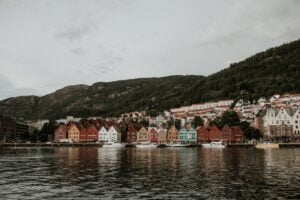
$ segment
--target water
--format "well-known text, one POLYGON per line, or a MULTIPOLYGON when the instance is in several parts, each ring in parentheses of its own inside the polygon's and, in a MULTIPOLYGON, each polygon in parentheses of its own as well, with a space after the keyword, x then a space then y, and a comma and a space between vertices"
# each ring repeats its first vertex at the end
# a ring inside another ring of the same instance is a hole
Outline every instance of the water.
POLYGON ((10 149, 0 149, 0 199, 126 199, 300 199, 300 149, 277 149, 269 150, 247 149, 227 149, 219 150, 191 148, 165 149, 127 149, 91 148, 12 148, 10 149))

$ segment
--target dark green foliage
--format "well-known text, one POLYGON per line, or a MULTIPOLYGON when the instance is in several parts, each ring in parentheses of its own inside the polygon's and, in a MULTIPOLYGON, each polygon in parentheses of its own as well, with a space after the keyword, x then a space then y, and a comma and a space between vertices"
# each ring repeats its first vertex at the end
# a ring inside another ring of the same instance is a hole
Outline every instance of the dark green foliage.
POLYGON ((201 117, 197 116, 196 116, 192 122, 193 127, 196 128, 199 126, 203 126, 204 125, 204 121, 201 117))
POLYGON ((251 139, 255 139, 257 140, 261 138, 262 136, 262 134, 259 129, 257 129, 251 126, 250 125, 249 123, 244 121, 244 123, 243 121, 240 125, 242 129, 244 132, 246 138, 251 139))
POLYGON ((101 82, 93 84, 92 86, 81 85, 71 86, 67 87, 45 96, 41 97, 32 96, 12 98, 0 101, 0 113, 8 116, 19 117, 26 119, 55 119, 64 117, 71 115, 79 117, 98 116, 119 116, 119 114, 132 111, 140 111, 144 110, 152 116, 156 116, 158 112, 172 108, 190 104, 223 99, 241 99, 253 101, 261 97, 268 97, 276 93, 295 93, 300 92, 300 40, 298 40, 255 55, 241 62, 231 64, 230 67, 207 77, 201 76, 173 76, 158 78, 151 78, 135 79, 123 81, 117 81, 106 83, 101 82))

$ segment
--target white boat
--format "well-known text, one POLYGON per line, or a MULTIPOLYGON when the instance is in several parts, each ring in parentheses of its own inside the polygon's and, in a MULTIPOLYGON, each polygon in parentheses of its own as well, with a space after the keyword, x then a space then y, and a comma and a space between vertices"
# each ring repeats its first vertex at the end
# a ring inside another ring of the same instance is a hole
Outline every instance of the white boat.
POLYGON ((102 147, 107 148, 118 148, 125 147, 126 144, 121 143, 109 142, 102 145, 104 146, 102 147))
POLYGON ((154 143, 148 142, 142 142, 135 145, 137 146, 135 147, 140 148, 155 148, 159 145, 154 143))
POLYGON ((174 144, 166 144, 167 147, 186 147, 189 145, 177 143, 172 143, 174 144))
POLYGON ((223 141, 218 141, 220 142, 213 142, 205 144, 202 144, 202 147, 207 148, 225 148, 225 145, 221 142, 223 141))

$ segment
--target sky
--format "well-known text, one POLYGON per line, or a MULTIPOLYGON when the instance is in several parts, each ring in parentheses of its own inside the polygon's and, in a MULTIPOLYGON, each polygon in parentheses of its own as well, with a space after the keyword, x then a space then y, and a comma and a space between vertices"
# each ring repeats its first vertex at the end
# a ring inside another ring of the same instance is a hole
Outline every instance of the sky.
POLYGON ((158 77, 172 75, 209 75, 227 67, 232 63, 240 61, 256 53, 300 38, 300 0, 145 0, 8 0, 0 0, 0 100, 10 97, 25 95, 44 95, 66 86, 77 84, 85 84, 90 85, 94 83, 145 77, 158 77))

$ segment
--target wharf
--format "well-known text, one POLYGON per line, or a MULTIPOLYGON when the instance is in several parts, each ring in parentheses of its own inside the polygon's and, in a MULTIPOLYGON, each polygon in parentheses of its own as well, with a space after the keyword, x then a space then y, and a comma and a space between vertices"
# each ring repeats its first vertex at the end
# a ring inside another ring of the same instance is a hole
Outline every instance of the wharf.
POLYGON ((279 148, 300 148, 300 143, 279 143, 279 148))
POLYGON ((230 148, 253 148, 254 146, 254 144, 244 144, 241 143, 237 144, 227 144, 226 146, 230 148))
POLYGON ((102 147, 102 144, 92 143, 75 143, 71 144, 67 143, 53 143, 49 144, 45 143, 0 143, 0 147, 102 147))

